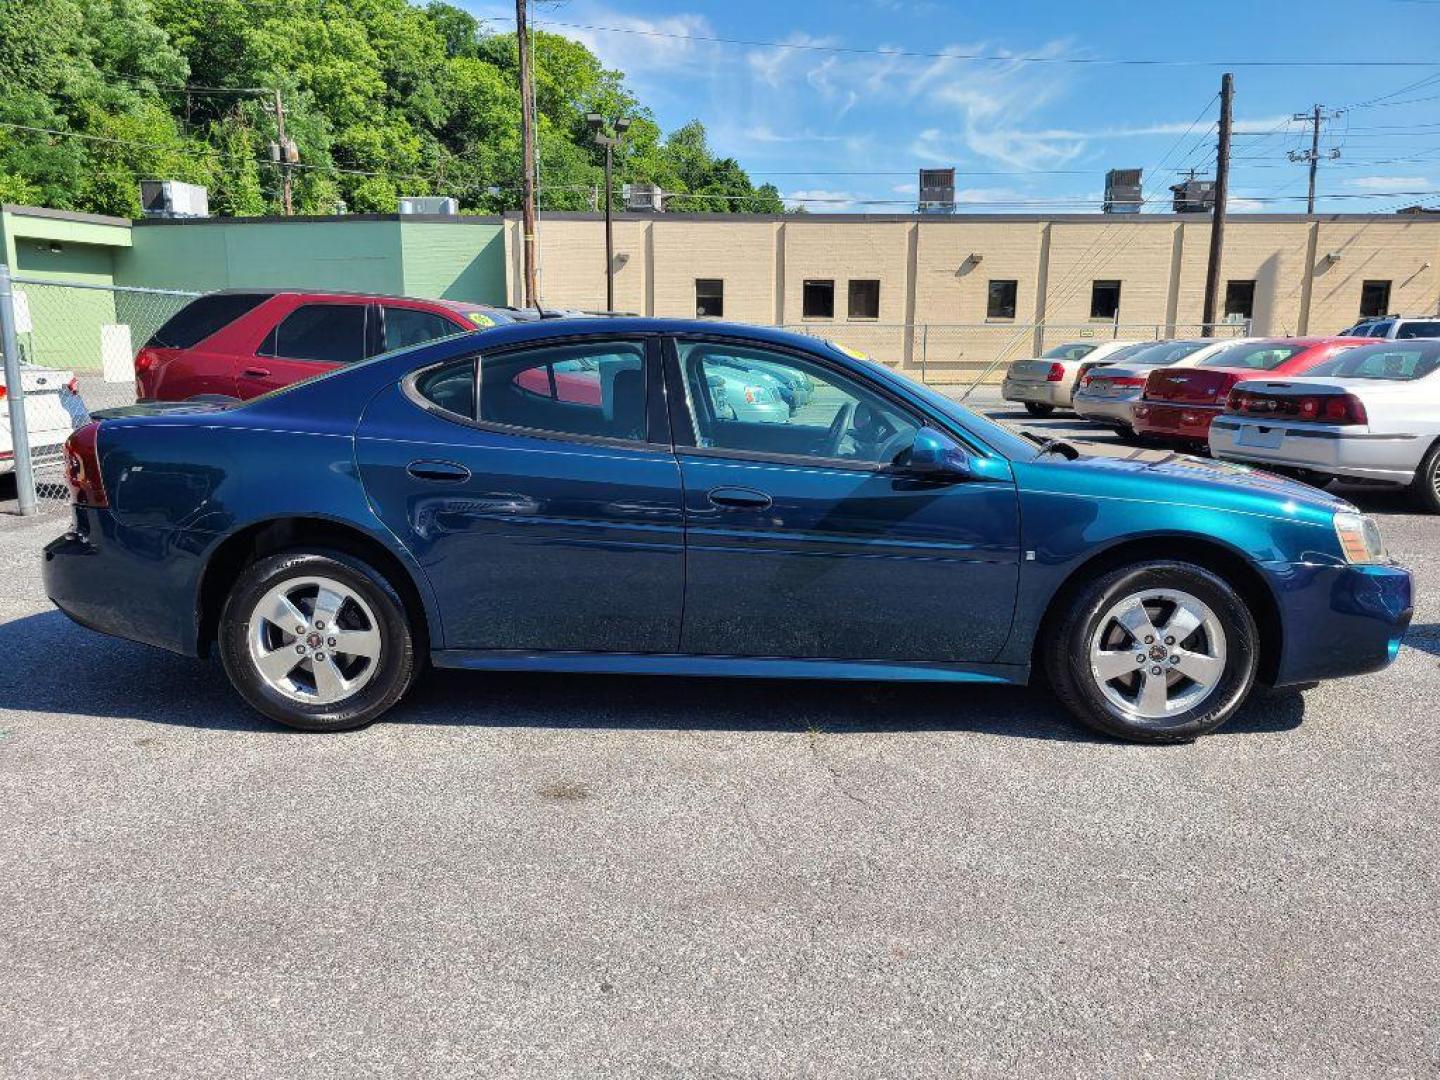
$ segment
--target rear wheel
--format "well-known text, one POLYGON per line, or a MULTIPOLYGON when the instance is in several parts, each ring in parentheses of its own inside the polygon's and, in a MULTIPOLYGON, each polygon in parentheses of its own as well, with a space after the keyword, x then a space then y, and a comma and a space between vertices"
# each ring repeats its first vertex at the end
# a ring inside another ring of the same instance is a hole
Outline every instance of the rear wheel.
POLYGON ((1422 509, 1430 513, 1440 513, 1440 442, 1437 442, 1428 452, 1417 470, 1411 485, 1411 491, 1415 499, 1422 509))
POLYGON ((1257 633, 1254 620, 1240 595, 1222 578, 1194 564, 1149 560, 1111 571, 1085 587, 1069 604, 1052 639, 1043 643, 1043 662, 1057 696, 1087 727, 1132 742, 1185 742, 1217 729, 1240 707, 1253 683, 1257 665, 1257 633))
POLYGON ((1025 402, 1024 406, 1027 412, 1033 416, 1047 416, 1053 413, 1055 409, 1054 405, 1032 402, 1025 402))
POLYGON ((291 551, 260 560, 243 569, 222 611, 219 639, 222 662, 235 689, 256 710, 286 726, 308 731, 340 731, 361 727, 375 720, 401 698, 413 677, 416 665, 412 634, 403 602, 385 576, 360 559, 337 551, 291 551))

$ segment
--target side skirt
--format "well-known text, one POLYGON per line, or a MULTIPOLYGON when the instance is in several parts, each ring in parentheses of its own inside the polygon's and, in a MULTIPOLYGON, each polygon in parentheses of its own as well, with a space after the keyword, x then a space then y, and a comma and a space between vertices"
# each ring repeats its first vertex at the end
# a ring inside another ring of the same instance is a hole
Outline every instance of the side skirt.
POLYGON ((766 678, 938 682, 1024 685, 1029 679, 1028 665, 990 664, 957 665, 921 662, 741 657, 675 654, 637 654, 586 652, 542 652, 515 650, 436 650, 430 658, 436 667, 454 669, 766 678))

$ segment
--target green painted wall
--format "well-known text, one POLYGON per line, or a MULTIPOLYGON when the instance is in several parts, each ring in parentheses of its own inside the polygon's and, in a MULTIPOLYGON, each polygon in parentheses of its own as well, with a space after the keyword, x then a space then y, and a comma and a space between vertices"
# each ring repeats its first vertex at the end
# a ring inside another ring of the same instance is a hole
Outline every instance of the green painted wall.
POLYGON ((400 225, 403 278, 401 291, 404 295, 451 299, 502 305, 506 303, 506 279, 503 229, 498 222, 465 221, 452 223, 402 221, 400 225))

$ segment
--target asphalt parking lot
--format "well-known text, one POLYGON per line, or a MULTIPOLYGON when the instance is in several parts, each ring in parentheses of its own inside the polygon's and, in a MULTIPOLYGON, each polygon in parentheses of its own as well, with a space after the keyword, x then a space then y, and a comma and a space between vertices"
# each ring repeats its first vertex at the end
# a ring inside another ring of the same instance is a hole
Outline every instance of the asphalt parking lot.
MULTIPOLYGON (((1421 1076, 1440 1070, 1440 754, 1432 726, 1440 698, 1440 520, 1415 516, 1399 497, 1345 492, 1380 518, 1392 551, 1419 575, 1416 623, 1396 664, 1375 675, 1253 700, 1225 730, 1192 746, 1137 748, 1088 736, 1042 693, 1025 690, 432 673, 388 721, 356 734, 308 737, 277 730, 238 703, 217 667, 82 631, 49 607, 39 584, 37 554, 64 519, 0 520, 0 1075, 891 1077, 1019 1074, 1053 1076, 1421 1076)), ((1067 437, 1081 428, 1059 417, 1031 425, 1067 437)))

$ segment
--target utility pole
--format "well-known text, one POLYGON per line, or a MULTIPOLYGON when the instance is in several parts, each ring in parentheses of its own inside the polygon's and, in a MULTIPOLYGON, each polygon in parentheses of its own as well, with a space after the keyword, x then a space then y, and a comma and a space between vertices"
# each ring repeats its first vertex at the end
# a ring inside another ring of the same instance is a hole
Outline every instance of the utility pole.
MULTIPOLYGON (((1320 131, 1322 122, 1339 116, 1340 112, 1325 114, 1322 104, 1315 104, 1311 113, 1297 113, 1292 116, 1293 121, 1306 122, 1312 124, 1312 138, 1310 151, 1290 151, 1288 156, 1291 161, 1307 161, 1309 166, 1309 179, 1307 209, 1307 214, 1314 214, 1315 208, 1318 164, 1321 157, 1319 149, 1320 131)), ((1332 160, 1340 156, 1339 148, 1332 148, 1327 155, 1332 160)))
POLYGON ((1202 319, 1204 334, 1212 334, 1215 321, 1215 312, 1219 290, 1229 178, 1233 96, 1234 90, 1232 73, 1222 75, 1220 114, 1218 134, 1215 197, 1202 319))
POLYGON ((615 135, 608 135, 605 130, 605 118, 599 114, 587 114, 587 123, 592 131, 595 142, 604 147, 605 155, 604 175, 605 195, 606 311, 614 311, 614 266, 612 204, 613 199, 612 180, 613 154, 614 148, 619 145, 631 123, 628 117, 617 117, 612 124, 615 135))
POLYGON ((284 215, 290 217, 293 213, 291 179, 289 168, 289 146, 286 134, 283 98, 280 88, 274 90, 274 104, 277 126, 278 161, 282 184, 282 202, 284 215))
POLYGON ((536 257, 535 144, 533 105, 533 78, 527 28, 526 0, 516 0, 516 28, 521 106, 522 169, 522 234, 525 307, 535 307, 537 303, 536 257))

